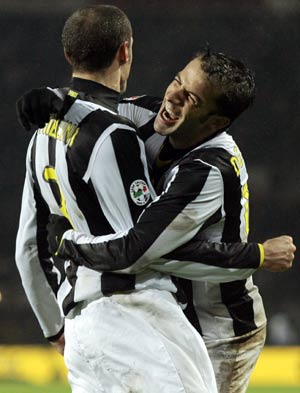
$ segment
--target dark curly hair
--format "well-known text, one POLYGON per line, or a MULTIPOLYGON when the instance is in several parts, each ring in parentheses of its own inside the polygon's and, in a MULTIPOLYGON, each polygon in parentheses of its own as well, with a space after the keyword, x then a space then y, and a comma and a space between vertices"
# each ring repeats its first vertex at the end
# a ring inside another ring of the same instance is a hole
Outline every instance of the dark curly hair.
POLYGON ((218 114, 228 117, 232 121, 244 111, 253 103, 256 94, 254 75, 252 71, 242 62, 226 55, 222 53, 211 53, 208 47, 206 51, 200 52, 194 57, 201 62, 201 68, 207 75, 209 81, 215 89, 217 93, 216 101, 218 112, 218 114))
POLYGON ((131 23, 125 13, 115 6, 105 5, 97 5, 79 9, 70 16, 65 23, 62 34, 62 44, 74 70, 97 72, 110 66, 118 49, 123 42, 130 40, 132 33, 131 23))

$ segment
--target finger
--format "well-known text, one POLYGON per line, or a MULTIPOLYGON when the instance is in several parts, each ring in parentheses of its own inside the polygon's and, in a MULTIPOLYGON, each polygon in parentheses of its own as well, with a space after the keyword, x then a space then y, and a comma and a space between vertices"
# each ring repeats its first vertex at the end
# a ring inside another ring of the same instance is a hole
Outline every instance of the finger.
POLYGON ((51 100, 52 106, 52 112, 55 114, 59 113, 61 110, 63 106, 63 101, 57 97, 54 98, 54 100, 52 96, 52 102, 51 100))
POLYGON ((292 265, 292 261, 291 263, 287 264, 284 270, 282 271, 285 271, 291 269, 292 265))
POLYGON ((284 264, 281 264, 279 271, 279 272, 283 272, 291 268, 291 262, 286 262, 286 260, 284 264))
POLYGON ((45 121, 44 116, 40 109, 40 108, 31 112, 32 120, 32 122, 38 126, 39 128, 43 128, 45 124, 45 121))
POLYGON ((287 252, 284 258, 285 261, 289 263, 290 263, 294 260, 294 256, 295 257, 293 253, 289 252, 287 252))
POLYGON ((23 97, 19 98, 18 98, 16 102, 16 108, 17 116, 19 116, 19 114, 23 112, 23 97))
POLYGON ((40 109, 39 115, 38 117, 40 125, 38 126, 42 127, 40 126, 44 127, 46 123, 48 123, 50 120, 50 115, 48 107, 43 107, 43 105, 40 109))
POLYGON ((25 115, 21 114, 20 113, 17 117, 20 124, 23 128, 25 128, 26 131, 30 131, 31 129, 31 125, 29 121, 25 115))
POLYGON ((56 214, 53 214, 53 213, 49 215, 49 221, 52 222, 50 221, 55 221, 56 219, 62 217, 56 214))
POLYGON ((293 262, 295 258, 295 256, 293 252, 290 256, 290 261, 293 262))
POLYGON ((30 131, 31 127, 31 125, 26 115, 26 111, 24 107, 24 100, 21 98, 17 100, 16 104, 16 108, 17 118, 21 126, 25 128, 28 131, 30 131))

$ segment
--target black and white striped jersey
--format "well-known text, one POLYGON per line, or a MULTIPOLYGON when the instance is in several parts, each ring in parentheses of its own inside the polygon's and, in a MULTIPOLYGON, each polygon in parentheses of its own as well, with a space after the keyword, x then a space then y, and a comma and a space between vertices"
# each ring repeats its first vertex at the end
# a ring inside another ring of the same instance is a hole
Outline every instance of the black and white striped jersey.
MULTIPOLYGON (((81 291, 83 287, 85 298, 90 291, 94 295, 101 290, 101 275, 83 267, 76 267, 69 261, 66 266, 68 273, 72 272, 59 288, 59 277, 47 250, 46 229, 49 213, 54 213, 66 216, 74 228, 90 233, 102 235, 125 230, 132 226, 145 207, 156 196, 149 180, 143 141, 138 138, 134 125, 128 120, 117 115, 118 94, 105 87, 90 81, 74 79, 72 88, 82 93, 71 90, 67 97, 61 114, 63 121, 53 119, 42 129, 38 129, 32 139, 28 148, 26 167, 26 177, 24 187, 20 220, 16 246, 16 259, 26 293, 46 337, 52 337, 59 333, 63 325, 63 319, 57 301, 57 295, 65 313, 81 298, 81 291)), ((176 289, 170 278, 165 278, 166 288, 176 289)), ((148 277, 140 278, 141 284, 148 277)))
MULTIPOLYGON (((219 284, 211 283, 209 279, 205 282, 181 280, 181 284, 188 298, 188 306, 185 311, 189 319, 202 334, 206 342, 212 345, 217 341, 225 340, 248 333, 266 324, 266 319, 262 300, 257 289, 250 276, 248 279, 219 284)), ((245 163, 241 153, 231 137, 225 133, 203 145, 197 150, 197 154, 208 163, 217 166, 222 174, 224 191, 224 218, 217 225, 213 225, 201 233, 201 239, 213 240, 224 242, 246 242, 249 230, 249 192, 247 182, 248 176, 245 163)), ((128 113, 128 107, 124 107, 127 111, 126 115, 139 125, 146 138, 146 152, 148 160, 148 166, 153 179, 159 179, 160 183, 156 184, 156 190, 158 194, 165 185, 166 175, 159 178, 163 172, 165 163, 175 161, 187 152, 172 151, 164 153, 163 145, 166 139, 155 133, 151 135, 149 131, 154 123, 148 121, 149 111, 156 112, 159 106, 157 99, 145 96, 133 100, 132 105, 136 107, 128 113)), ((219 261, 222 265, 222 257, 219 261)))
MULTIPOLYGON (((210 223, 209 216, 213 222, 222 210, 221 195, 214 195, 207 189, 209 184, 216 188, 220 181, 216 169, 201 163, 203 177, 202 182, 191 182, 189 192, 180 205, 180 210, 169 199, 173 191, 179 196, 177 180, 181 181, 188 175, 189 163, 184 169, 173 173, 169 188, 172 192, 166 192, 152 203, 148 236, 143 227, 145 221, 140 220, 141 228, 132 238, 130 229, 154 195, 148 176, 144 147, 130 122, 116 115, 116 96, 110 91, 92 82, 75 80, 74 88, 86 92, 84 96, 80 95, 72 105, 66 109, 63 121, 51 120, 45 128, 37 131, 30 144, 27 157, 27 170, 17 242, 16 258, 26 292, 46 337, 55 336, 64 323, 57 304, 56 295, 58 287, 54 267, 46 250, 45 227, 49 212, 66 216, 77 231, 82 231, 80 243, 90 233, 99 236, 109 257, 104 255, 105 266, 99 272, 70 262, 66 263, 67 278, 58 289, 58 301, 66 315, 78 301, 95 298, 117 291, 148 288, 152 287, 176 292, 176 288, 166 271, 182 277, 204 279, 226 282, 233 277, 246 278, 258 267, 261 255, 258 244, 215 244, 205 241, 197 241, 197 234, 210 223), (120 232, 138 243, 127 248, 120 248, 120 232), (171 261, 160 257, 189 241, 188 245, 180 248, 174 257, 180 261, 171 261), (124 261, 133 264, 133 268, 113 273, 103 270, 117 270, 124 261), (206 194, 207 211, 198 213, 197 205, 206 194), (106 247, 116 237, 117 247, 106 247), (187 262, 187 253, 198 264, 187 262), (143 268, 155 262, 150 269, 143 268), (166 230, 162 232, 161 221, 166 230), (249 263, 241 264, 244 259, 249 263)), ((142 116, 137 123, 149 137, 153 133, 148 126, 156 112, 147 111, 148 122, 142 116)), ((92 244, 93 251, 99 252, 97 245, 92 244)), ((77 263, 76 254, 70 257, 77 263)), ((147 215, 140 216, 147 220, 147 215)))
MULTIPOLYGON (((192 287, 188 291, 192 296, 198 319, 196 325, 206 340, 226 339, 245 334, 265 324, 265 316, 262 301, 257 289, 252 282, 252 278, 246 275, 241 281, 243 269, 252 267, 250 254, 244 256, 231 266, 241 268, 236 275, 231 270, 229 279, 227 273, 228 261, 220 251, 218 259, 216 253, 217 247, 205 250, 206 241, 215 242, 221 247, 226 247, 223 242, 241 242, 240 246, 245 245, 249 229, 249 194, 247 182, 248 177, 243 157, 231 136, 223 132, 189 152, 185 152, 181 158, 171 159, 168 169, 160 179, 158 186, 162 192, 160 196, 146 208, 134 227, 125 234, 114 235, 114 240, 110 242, 109 237, 91 237, 72 231, 66 233, 60 252, 93 269, 102 269, 104 260, 110 265, 115 260, 134 263, 131 272, 152 262, 151 268, 163 272, 169 272, 178 277, 193 278, 192 287), (199 265, 187 261, 200 261, 199 265), (180 247, 176 252, 172 252, 175 247, 180 247), (175 257, 177 261, 167 260, 175 257), (216 266, 224 267, 219 271, 216 266), (228 280, 232 282, 218 284, 228 280)), ((150 132, 151 123, 157 109, 157 100, 151 108, 151 98, 141 97, 131 101, 129 106, 122 102, 119 110, 145 131, 145 140, 149 165, 155 171, 160 163, 159 159, 164 140, 161 136, 150 132)))

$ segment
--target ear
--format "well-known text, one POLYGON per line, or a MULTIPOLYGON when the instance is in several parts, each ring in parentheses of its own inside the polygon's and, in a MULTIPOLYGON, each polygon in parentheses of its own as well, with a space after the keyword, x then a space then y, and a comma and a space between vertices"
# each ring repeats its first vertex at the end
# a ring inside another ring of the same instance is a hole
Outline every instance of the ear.
POLYGON ((70 58, 66 52, 64 48, 64 55, 67 61, 70 65, 72 65, 71 62, 70 58))
POLYGON ((128 62, 130 57, 130 44, 128 41, 124 41, 120 46, 118 50, 117 55, 120 65, 122 65, 128 62))

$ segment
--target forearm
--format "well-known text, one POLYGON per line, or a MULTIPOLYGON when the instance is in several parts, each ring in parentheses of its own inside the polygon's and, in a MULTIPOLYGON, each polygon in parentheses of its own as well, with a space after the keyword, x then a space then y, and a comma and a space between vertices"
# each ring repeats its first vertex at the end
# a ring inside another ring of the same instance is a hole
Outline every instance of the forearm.
MULTIPOLYGON (((72 231, 67 231, 63 238, 58 251, 58 255, 64 258, 70 258, 76 263, 98 271, 113 271, 131 268, 131 272, 136 272, 146 267, 154 261, 171 252, 192 240, 199 232, 206 221, 220 210, 222 202, 221 180, 218 172, 206 167, 200 168, 198 176, 200 180, 196 181, 192 171, 194 163, 176 171, 169 181, 169 185, 164 193, 147 208, 141 216, 138 223, 125 234, 120 232, 110 237, 95 237, 72 231), (187 185, 186 195, 182 195, 182 184, 185 180, 187 185), (213 191, 208 191, 211 183, 213 191)), ((189 254, 185 253, 184 260, 192 260, 189 254)), ((202 251, 198 247, 198 258, 202 251)))
POLYGON ((261 247, 255 243, 216 243, 208 241, 196 242, 192 241, 187 244, 163 257, 170 259, 155 263, 151 265, 152 269, 171 274, 178 277, 199 281, 222 282, 227 282, 235 280, 245 279, 254 273, 259 266, 262 258, 261 247), (188 254, 188 262, 186 257, 188 254))
POLYGON ((57 335, 62 329, 64 322, 57 302, 56 295, 59 284, 60 275, 49 256, 45 239, 45 228, 49 213, 41 198, 35 190, 30 173, 30 168, 27 164, 27 172, 24 187, 22 201, 22 206, 19 226, 16 243, 16 262, 22 281, 23 286, 29 302, 39 322, 45 337, 48 338, 57 335))
POLYGON ((168 254, 163 257, 167 259, 175 259, 181 261, 191 261, 200 263, 211 266, 219 267, 227 269, 255 269, 259 268, 263 261, 264 257, 263 246, 257 243, 247 243, 237 242, 233 243, 215 242, 207 240, 201 240, 193 239, 193 240, 168 254))
MULTIPOLYGON (((261 246, 256 243, 218 243, 207 241, 197 241, 193 240, 170 253, 163 256, 165 261, 151 264, 152 269, 161 271, 186 278, 194 278, 197 280, 213 280, 212 275, 216 276, 215 281, 232 281, 233 278, 242 279, 252 274, 259 266, 262 260, 261 246)), ((60 252, 79 263, 94 269, 107 268, 110 270, 121 270, 128 267, 131 263, 129 259, 125 257, 116 260, 112 258, 106 266, 107 260, 100 267, 97 251, 99 238, 94 237, 76 232, 72 230, 65 234, 65 238, 70 239, 63 242, 60 252)), ((105 243, 101 243, 101 248, 106 244, 103 240, 108 240, 117 235, 101 237, 101 240, 105 243)), ((100 248, 99 254, 104 254, 100 248)), ((115 255, 112 249, 110 255, 115 255)), ((123 236, 119 241, 124 242, 123 236)), ((130 257, 134 258, 134 254, 130 257)))
POLYGON ((50 286, 42 269, 39 261, 33 250, 29 251, 31 255, 26 255, 26 253, 19 250, 16 254, 16 259, 17 265, 25 292, 28 300, 46 338, 52 338, 62 331, 64 324, 64 319, 61 314, 59 306, 54 292, 51 286, 50 286))

